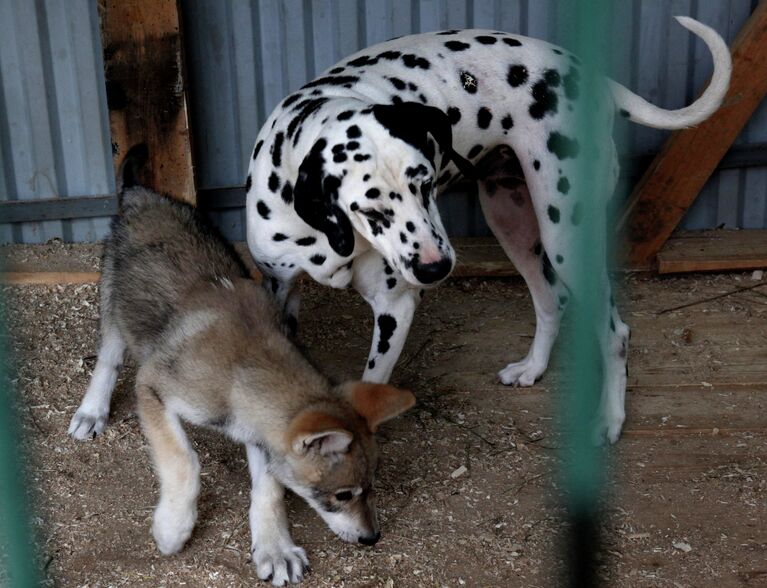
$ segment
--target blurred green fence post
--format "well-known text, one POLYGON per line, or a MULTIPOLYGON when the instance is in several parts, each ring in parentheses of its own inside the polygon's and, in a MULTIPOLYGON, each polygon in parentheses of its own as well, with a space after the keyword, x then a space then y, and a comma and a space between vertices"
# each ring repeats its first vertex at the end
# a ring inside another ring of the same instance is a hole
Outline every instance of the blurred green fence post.
POLYGON ((0 562, 4 563, 5 570, 0 572, 0 584, 5 580, 7 588, 30 588, 38 585, 37 561, 30 525, 30 515, 26 492, 27 487, 22 464, 18 420, 14 390, 10 375, 11 371, 8 352, 5 325, 0 323, 0 562))
MULTIPOLYGON (((601 290, 604 244, 599 241, 605 236, 604 226, 600 227, 595 223, 604 222, 604 207, 609 198, 597 159, 597 149, 610 139, 608 130, 600 127, 597 110, 600 76, 607 75, 607 52, 610 46, 610 2, 606 0, 571 0, 557 3, 557 19, 561 43, 581 58, 579 92, 574 111, 575 134, 580 146, 570 198, 578 199, 583 214, 572 255, 578 265, 576 282, 570 285, 572 311, 566 324, 569 330, 563 338, 571 360, 565 374, 567 384, 561 396, 561 421, 566 437, 562 458, 561 474, 565 491, 565 504, 569 526, 567 541, 568 563, 564 585, 586 587, 600 585, 595 564, 600 542, 600 497, 604 478, 602 452, 594 443, 594 430, 602 384, 602 376, 595 327, 607 306, 607 293, 601 290)), ((602 146, 602 155, 608 149, 602 146)))

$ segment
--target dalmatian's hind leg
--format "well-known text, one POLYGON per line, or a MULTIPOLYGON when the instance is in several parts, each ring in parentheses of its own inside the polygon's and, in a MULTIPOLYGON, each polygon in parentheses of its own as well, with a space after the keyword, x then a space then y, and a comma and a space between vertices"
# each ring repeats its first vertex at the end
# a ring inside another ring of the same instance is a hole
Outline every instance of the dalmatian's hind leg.
POLYGON ((558 334, 561 316, 568 299, 567 290, 554 279, 550 262, 542 248, 539 233, 538 224, 527 187, 519 177, 493 176, 479 183, 480 202, 488 224, 504 250, 526 282, 531 295, 536 317, 536 328, 533 342, 526 357, 520 361, 510 363, 498 373, 500 381, 507 385, 531 386, 542 376, 548 365, 552 347, 558 334))
MULTIPOLYGON (((625 394, 627 379, 627 356, 629 328, 621 319, 613 300, 607 265, 606 206, 602 202, 591 209, 590 230, 597 233, 592 240, 593 249, 587 251, 597 265, 593 274, 588 277, 588 289, 591 294, 598 296, 602 302, 596 309, 593 326, 600 349, 603 369, 603 377, 599 408, 594 430, 596 442, 614 442, 618 439, 625 417, 625 394)), ((551 285, 559 284, 571 291, 579 279, 580 265, 572 258, 578 230, 582 229, 583 215, 581 203, 575 200, 571 184, 577 176, 574 172, 571 153, 559 153, 567 156, 553 168, 544 161, 539 172, 526 173, 528 186, 538 222, 544 254, 540 272, 551 285)), ((611 157, 600 162, 606 178, 611 178, 604 186, 605 194, 611 194, 615 183, 617 166, 613 150, 607 153, 611 157)), ((578 296, 572 295, 571 304, 577 313, 578 296)))

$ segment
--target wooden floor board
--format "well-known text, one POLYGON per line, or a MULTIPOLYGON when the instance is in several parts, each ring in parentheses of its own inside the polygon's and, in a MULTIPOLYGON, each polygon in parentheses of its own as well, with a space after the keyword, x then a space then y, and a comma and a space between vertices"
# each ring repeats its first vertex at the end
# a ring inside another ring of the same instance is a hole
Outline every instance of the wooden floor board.
POLYGON ((686 232, 680 232, 670 239, 658 254, 658 270, 660 274, 675 273, 759 269, 767 268, 767 230, 754 230, 721 230, 686 232))

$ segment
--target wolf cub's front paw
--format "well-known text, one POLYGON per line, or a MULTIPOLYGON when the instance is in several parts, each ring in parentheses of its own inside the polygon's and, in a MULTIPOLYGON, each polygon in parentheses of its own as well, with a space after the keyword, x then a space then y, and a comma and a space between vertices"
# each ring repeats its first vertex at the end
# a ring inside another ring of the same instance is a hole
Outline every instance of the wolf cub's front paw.
POLYGON ((291 542, 274 542, 266 540, 257 543, 251 548, 252 560, 258 576, 261 580, 270 580, 274 586, 282 586, 288 583, 299 583, 303 578, 303 574, 308 565, 308 559, 304 550, 291 542))
POLYGON ((68 434, 72 437, 79 440, 84 440, 93 439, 103 431, 107 423, 108 417, 108 413, 100 414, 91 414, 78 409, 71 421, 68 430, 68 434))
POLYGON ((166 556, 180 551, 191 536, 197 517, 196 507, 173 505, 161 501, 155 511, 153 519, 152 533, 158 548, 166 556))

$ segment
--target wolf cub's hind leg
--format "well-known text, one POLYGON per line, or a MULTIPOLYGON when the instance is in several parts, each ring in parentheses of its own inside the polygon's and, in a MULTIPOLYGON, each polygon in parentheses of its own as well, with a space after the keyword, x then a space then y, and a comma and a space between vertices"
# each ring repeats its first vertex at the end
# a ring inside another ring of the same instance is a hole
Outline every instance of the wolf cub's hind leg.
POLYGON ((117 379, 119 369, 122 363, 125 350, 125 343, 117 327, 106 322, 102 328, 101 342, 96 363, 88 388, 78 409, 70 422, 68 433, 74 438, 81 440, 90 439, 101 433, 106 425, 108 419, 111 396, 117 379))
POLYGON ((198 458, 183 429, 179 417, 166 408, 155 390, 147 384, 137 383, 138 412, 144 433, 149 442, 156 471, 160 481, 160 499, 154 513, 152 532, 159 549, 163 554, 172 554, 178 552, 190 537, 197 518, 197 500, 200 484, 199 478, 200 470, 198 458))

